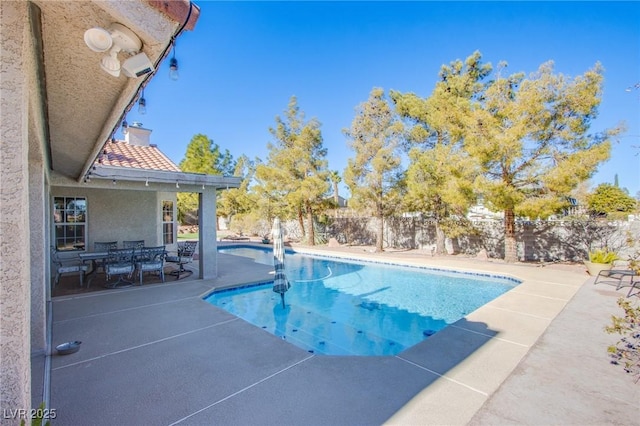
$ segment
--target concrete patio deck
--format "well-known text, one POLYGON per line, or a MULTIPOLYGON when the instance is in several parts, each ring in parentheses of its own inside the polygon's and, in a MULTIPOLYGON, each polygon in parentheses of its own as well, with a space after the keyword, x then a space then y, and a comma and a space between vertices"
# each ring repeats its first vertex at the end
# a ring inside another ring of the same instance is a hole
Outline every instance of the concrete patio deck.
POLYGON ((624 293, 607 286, 595 286, 580 266, 549 265, 544 267, 448 257, 431 257, 421 252, 372 254, 357 248, 313 250, 295 247, 297 251, 450 268, 498 273, 521 278, 524 283, 396 357, 341 357, 310 354, 203 301, 201 297, 216 288, 269 280, 271 268, 240 257, 219 254, 219 277, 213 280, 190 280, 53 298, 53 345, 72 340, 83 341, 80 352, 67 356, 52 355, 50 408, 56 408, 56 425, 149 425, 172 424, 278 425, 474 424, 638 424, 640 389, 622 369, 609 363, 606 347, 619 339, 603 332, 612 314, 622 314, 615 301, 624 293))

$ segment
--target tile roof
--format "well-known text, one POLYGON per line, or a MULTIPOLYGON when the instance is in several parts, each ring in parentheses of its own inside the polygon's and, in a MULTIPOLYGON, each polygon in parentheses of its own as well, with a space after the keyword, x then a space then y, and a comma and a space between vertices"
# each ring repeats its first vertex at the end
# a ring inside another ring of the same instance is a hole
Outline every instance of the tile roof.
POLYGON ((148 146, 131 145, 125 141, 116 141, 107 142, 102 154, 98 158, 97 162, 104 166, 109 166, 130 168, 180 172, 179 167, 174 163, 159 150, 156 145, 152 144, 148 146))

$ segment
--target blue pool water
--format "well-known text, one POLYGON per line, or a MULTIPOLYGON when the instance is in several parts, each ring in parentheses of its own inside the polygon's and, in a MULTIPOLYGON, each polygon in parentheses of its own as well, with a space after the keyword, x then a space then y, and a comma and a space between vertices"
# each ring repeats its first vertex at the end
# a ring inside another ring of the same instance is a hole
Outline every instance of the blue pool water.
MULTIPOLYGON (((215 292, 207 297, 207 301, 312 353, 332 355, 394 355, 420 342, 517 285, 519 281, 510 278, 430 270, 425 268, 406 267, 311 256, 287 252, 285 263, 287 276, 292 285, 285 295, 286 305, 282 307, 280 295, 273 292, 271 283, 215 292)), ((268 249, 244 247, 219 248, 220 253, 244 256, 267 265, 273 265, 272 251, 268 249)))

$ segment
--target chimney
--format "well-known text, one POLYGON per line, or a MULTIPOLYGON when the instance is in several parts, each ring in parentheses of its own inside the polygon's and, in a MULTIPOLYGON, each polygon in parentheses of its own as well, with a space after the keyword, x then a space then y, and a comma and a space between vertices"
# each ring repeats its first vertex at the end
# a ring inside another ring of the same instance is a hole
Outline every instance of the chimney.
POLYGON ((138 122, 134 122, 127 128, 127 132, 125 135, 125 141, 131 145, 142 146, 150 146, 150 135, 153 130, 146 129, 142 127, 142 123, 138 122))

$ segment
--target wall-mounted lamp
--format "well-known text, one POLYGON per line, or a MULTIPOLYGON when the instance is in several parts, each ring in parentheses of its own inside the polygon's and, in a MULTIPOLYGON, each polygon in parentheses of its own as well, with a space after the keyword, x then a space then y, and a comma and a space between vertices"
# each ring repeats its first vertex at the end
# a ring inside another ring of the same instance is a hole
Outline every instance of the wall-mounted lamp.
POLYGON ((179 183, 180 182, 176 181, 176 188, 180 188, 179 183))
POLYGON ((116 182, 117 184, 115 177, 112 181, 112 184, 115 185, 116 185, 116 182))
POLYGON ((174 42, 173 49, 173 55, 170 61, 169 70, 169 75, 170 79, 174 81, 178 80, 179 76, 178 68, 178 62, 176 58, 175 57, 175 44, 174 42))
POLYGON ((148 187, 149 185, 149 179, 147 178, 145 182, 145 186, 148 187))
POLYGON ((146 100, 144 96, 144 90, 143 88, 138 104, 138 112, 143 115, 146 114, 146 100))
POLYGON ((145 53, 139 53, 142 47, 142 42, 135 33, 123 25, 118 23, 113 23, 108 30, 100 27, 89 28, 84 34, 84 40, 87 46, 93 51, 101 53, 109 51, 101 60, 101 68, 109 74, 115 77, 119 77, 121 70, 128 77, 139 77, 154 71, 153 65, 145 53), (122 52, 132 55, 121 65, 117 55, 122 52))

